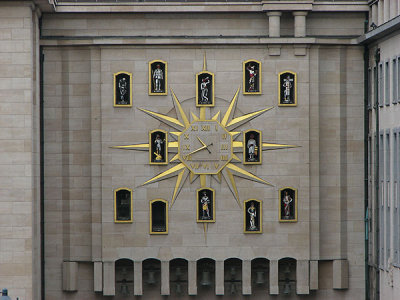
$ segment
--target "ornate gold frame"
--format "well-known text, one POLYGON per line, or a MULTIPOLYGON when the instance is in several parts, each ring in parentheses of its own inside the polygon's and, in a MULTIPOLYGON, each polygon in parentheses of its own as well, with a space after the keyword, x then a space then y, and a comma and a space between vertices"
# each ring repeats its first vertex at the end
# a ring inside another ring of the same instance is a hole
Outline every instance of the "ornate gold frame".
POLYGON ((262 62, 254 59, 248 59, 250 60, 243 61, 242 65, 243 67, 242 74, 243 72, 243 94, 246 95, 258 95, 262 94, 262 62), (246 72, 245 65, 250 62, 254 62, 258 63, 259 69, 259 91, 257 92, 246 92, 246 83, 245 76, 246 72))
POLYGON ((168 93, 168 70, 167 72, 168 67, 167 62, 159 59, 155 60, 153 60, 149 62, 148 63, 149 76, 148 87, 148 94, 151 96, 163 95, 167 95, 168 93), (164 78, 165 86, 165 92, 163 93, 155 93, 151 91, 152 75, 151 65, 156 62, 160 62, 164 64, 165 66, 164 78))
POLYGON ((154 199, 149 202, 149 213, 150 217, 149 222, 149 230, 150 234, 155 235, 159 235, 168 234, 168 221, 169 223, 168 214, 168 207, 169 209, 168 201, 163 199, 154 199), (161 202, 165 203, 165 207, 166 223, 166 231, 162 232, 156 232, 152 231, 152 209, 152 204, 155 202, 161 202))
POLYGON ((114 73, 113 76, 114 81, 113 86, 114 101, 113 104, 114 107, 132 107, 133 101, 132 93, 133 81, 133 77, 132 73, 124 71, 119 71, 121 72, 114 73), (130 104, 116 104, 116 76, 120 74, 125 74, 129 75, 130 81, 130 100, 130 104))
POLYGON ((132 223, 133 221, 133 194, 132 189, 126 187, 122 187, 114 190, 114 223, 132 223), (131 199, 130 200, 131 211, 130 214, 130 220, 126 220, 120 221, 122 220, 117 220, 117 211, 116 204, 117 198, 116 196, 118 191, 120 191, 121 190, 126 190, 130 192, 131 199))
POLYGON ((298 200, 298 191, 297 189, 292 187, 286 186, 287 187, 283 187, 278 191, 279 207, 279 213, 278 218, 279 216, 279 222, 284 223, 290 223, 297 222, 298 220, 298 204, 297 206, 298 200), (285 190, 283 189, 290 189, 294 190, 295 194, 294 201, 295 219, 291 220, 287 220, 281 219, 281 200, 282 202, 281 195, 281 191, 285 190))
POLYGON ((214 73, 207 71, 204 70, 196 74, 196 107, 214 107, 215 105, 215 86, 214 88, 215 77, 214 73), (212 76, 212 103, 210 104, 199 104, 198 98, 199 88, 199 84, 198 79, 199 75, 204 74, 204 73, 208 74, 212 76))
POLYGON ((259 130, 253 129, 249 129, 243 132, 243 164, 246 165, 261 165, 262 163, 262 132, 259 130), (258 148, 259 156, 260 159, 259 162, 246 162, 246 134, 251 131, 254 131, 258 133, 259 135, 259 144, 258 148))
POLYGON ((168 163, 168 132, 164 130, 160 129, 154 129, 156 130, 149 131, 149 164, 152 165, 167 165, 168 163), (163 132, 165 135, 165 162, 152 162, 151 160, 152 154, 151 150, 153 149, 153 145, 151 139, 152 132, 153 133, 158 131, 159 132, 163 132))
POLYGON ((283 71, 278 74, 278 106, 297 106, 297 73, 296 73, 292 71, 286 70, 287 71, 283 71), (281 104, 281 98, 280 100, 281 94, 281 76, 285 73, 289 73, 294 75, 294 104, 281 104))
POLYGON ((204 187, 196 190, 196 219, 197 223, 215 223, 216 219, 215 217, 216 213, 215 204, 215 190, 212 188, 208 187, 204 187), (212 199, 212 205, 213 209, 212 220, 203 220, 199 219, 199 192, 202 190, 209 190, 211 191, 213 196, 212 199))
POLYGON ((262 200, 252 199, 248 199, 243 202, 243 232, 246 233, 252 233, 250 234, 256 233, 254 234, 262 233, 262 200), (260 213, 259 220, 259 224, 260 230, 256 231, 250 231, 246 230, 246 206, 247 202, 252 202, 250 201, 254 201, 259 203, 259 215, 260 213))

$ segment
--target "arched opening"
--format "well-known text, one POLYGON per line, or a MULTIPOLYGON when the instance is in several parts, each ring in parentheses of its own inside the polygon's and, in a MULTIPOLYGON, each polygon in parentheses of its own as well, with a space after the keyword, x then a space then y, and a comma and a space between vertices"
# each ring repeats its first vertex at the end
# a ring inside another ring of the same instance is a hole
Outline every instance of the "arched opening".
POLYGON ((279 293, 285 295, 292 295, 296 293, 296 260, 292 258, 284 258, 280 259, 278 264, 279 282, 279 293))
POLYGON ((242 296, 242 260, 235 258, 231 258, 224 261, 224 285, 225 295, 230 295, 230 299, 235 296, 242 296))
POLYGON ((161 289, 161 264, 160 260, 156 259, 147 259, 142 262, 142 269, 143 291, 143 295, 146 295, 146 297, 151 297, 152 294, 156 297, 159 297, 161 289))
POLYGON ((188 295, 188 261, 184 259, 177 258, 170 261, 169 265, 170 283, 170 296, 177 296, 188 295))
POLYGON ((214 297, 215 293, 215 260, 207 258, 203 258, 197 261, 197 282, 198 296, 207 299, 206 297, 214 297))
POLYGON ((251 270, 252 294, 255 295, 259 295, 261 296, 266 294, 269 293, 269 260, 265 258, 256 258, 251 261, 251 270))
POLYGON ((115 293, 116 299, 132 296, 134 295, 134 265, 132 260, 128 259, 120 259, 115 262, 115 293))

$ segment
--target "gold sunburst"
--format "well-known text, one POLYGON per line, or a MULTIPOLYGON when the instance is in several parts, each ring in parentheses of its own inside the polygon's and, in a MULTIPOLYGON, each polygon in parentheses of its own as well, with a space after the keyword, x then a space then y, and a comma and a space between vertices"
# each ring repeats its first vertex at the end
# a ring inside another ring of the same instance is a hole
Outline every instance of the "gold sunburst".
MULTIPOLYGON (((219 110, 210 120, 206 120, 206 109, 211 109, 208 107, 200 107, 200 114, 198 117, 195 113, 191 112, 191 116, 192 122, 190 122, 179 101, 171 88, 171 93, 174 106, 178 118, 173 117, 145 109, 141 108, 138 109, 178 131, 168 132, 178 139, 178 141, 168 141, 168 151, 175 154, 169 161, 171 163, 179 163, 175 165, 144 182, 141 186, 153 183, 173 177, 177 177, 171 201, 171 207, 189 175, 191 183, 200 176, 201 187, 205 186, 205 175, 211 176, 221 183, 221 177, 224 178, 239 206, 241 207, 235 176, 243 178, 267 185, 271 185, 270 183, 238 166, 236 163, 241 162, 241 159, 234 153, 243 152, 243 141, 236 140, 241 131, 232 131, 273 108, 269 107, 234 118, 234 114, 236 107, 240 88, 238 88, 230 103, 228 108, 221 120, 219 110), (179 137, 195 122, 201 121, 215 121, 227 131, 231 137, 232 143, 232 154, 230 160, 215 174, 197 174, 187 167, 178 152, 179 145, 179 137)), ((266 142, 262 142, 262 151, 270 150, 294 148, 299 146, 266 142)), ((147 143, 116 146, 110 148, 114 148, 128 150, 141 150, 150 151, 150 144, 147 143)))

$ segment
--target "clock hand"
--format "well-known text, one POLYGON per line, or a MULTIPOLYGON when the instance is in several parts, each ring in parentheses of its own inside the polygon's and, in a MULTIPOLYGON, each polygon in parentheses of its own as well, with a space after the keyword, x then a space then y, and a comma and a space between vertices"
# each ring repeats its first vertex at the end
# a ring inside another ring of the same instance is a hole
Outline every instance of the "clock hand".
POLYGON ((204 147, 206 148, 209 153, 211 153, 211 151, 207 148, 210 146, 214 144, 212 143, 211 143, 208 145, 207 145, 197 136, 198 139, 203 146, 204 147))
POLYGON ((188 155, 194 154, 195 153, 199 151, 207 148, 207 145, 205 145, 187 154, 188 155))

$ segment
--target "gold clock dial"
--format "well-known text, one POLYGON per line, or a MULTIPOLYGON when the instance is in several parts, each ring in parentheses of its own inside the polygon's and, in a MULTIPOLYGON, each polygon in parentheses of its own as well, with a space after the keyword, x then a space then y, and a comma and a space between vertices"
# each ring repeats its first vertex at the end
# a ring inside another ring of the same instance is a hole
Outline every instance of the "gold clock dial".
POLYGON ((195 121, 191 123, 189 127, 180 134, 178 141, 178 150, 179 158, 192 173, 200 175, 204 174, 217 174, 229 163, 232 158, 232 136, 220 123, 214 120, 205 120, 203 121, 195 121))

